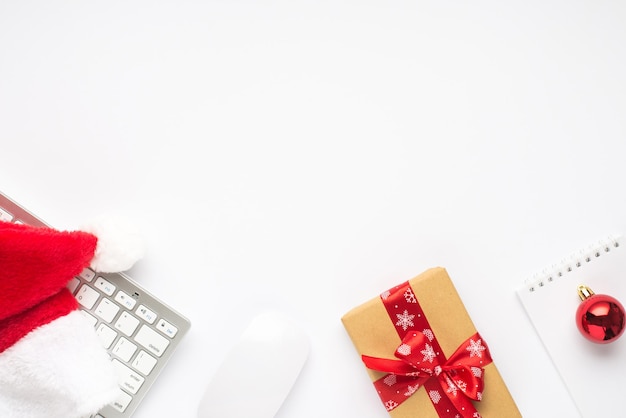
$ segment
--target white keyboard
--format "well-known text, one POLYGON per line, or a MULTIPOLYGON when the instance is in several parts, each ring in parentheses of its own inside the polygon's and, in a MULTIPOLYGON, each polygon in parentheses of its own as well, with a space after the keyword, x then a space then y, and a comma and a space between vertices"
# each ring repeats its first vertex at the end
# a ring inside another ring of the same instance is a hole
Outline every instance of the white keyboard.
MULTIPOLYGON (((117 371, 120 390, 119 397, 114 403, 103 408, 94 418, 130 418, 183 337, 190 328, 190 321, 152 295, 127 276, 121 273, 107 274, 96 273, 88 268, 67 285, 78 301, 83 312, 92 323, 103 345, 110 354, 114 366, 117 371)), ((0 220, 39 226, 48 225, 0 192, 0 220)))

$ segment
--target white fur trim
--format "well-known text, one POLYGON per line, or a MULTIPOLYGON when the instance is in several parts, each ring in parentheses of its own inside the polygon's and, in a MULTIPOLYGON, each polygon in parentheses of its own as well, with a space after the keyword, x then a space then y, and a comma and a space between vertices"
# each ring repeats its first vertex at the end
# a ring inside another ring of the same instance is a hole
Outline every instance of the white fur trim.
POLYGON ((102 347, 94 330, 81 312, 75 311, 34 330, 0 355, 0 418, 80 418, 96 412, 105 405, 114 401, 119 394, 116 376, 108 354, 102 347))
POLYGON ((130 221, 119 218, 111 218, 103 217, 89 223, 81 228, 81 230, 91 233, 97 237, 98 241, 95 256, 91 263, 91 267, 98 272, 121 272, 130 269, 143 255, 143 241, 137 228, 130 221))

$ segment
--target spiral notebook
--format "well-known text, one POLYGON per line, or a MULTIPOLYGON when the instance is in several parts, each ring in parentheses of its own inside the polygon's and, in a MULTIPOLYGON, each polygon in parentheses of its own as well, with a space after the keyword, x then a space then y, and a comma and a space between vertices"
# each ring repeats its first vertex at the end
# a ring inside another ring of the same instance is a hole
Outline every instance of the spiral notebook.
POLYGON ((576 310, 581 301, 577 292, 578 285, 586 285, 597 294, 608 294, 626 303, 626 246, 622 237, 609 236, 567 257, 532 276, 516 291, 520 300, 583 418, 603 418, 615 415, 615 403, 606 401, 623 398, 622 376, 626 376, 626 335, 608 344, 596 344, 586 340, 579 332, 575 322, 576 310))

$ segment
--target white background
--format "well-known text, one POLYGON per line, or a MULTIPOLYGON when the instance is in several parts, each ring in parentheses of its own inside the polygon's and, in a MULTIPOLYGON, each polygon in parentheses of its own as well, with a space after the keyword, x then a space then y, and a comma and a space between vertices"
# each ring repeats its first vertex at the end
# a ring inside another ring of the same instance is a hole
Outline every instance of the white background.
POLYGON ((626 232, 626 200, 624 182, 626 91, 626 5, 620 1, 366 1, 362 0, 282 1, 2 1, 0 5, 0 189, 56 227, 72 228, 103 213, 131 216, 145 234, 146 255, 129 275, 192 319, 193 328, 134 417, 193 417, 206 383, 254 314, 267 309, 279 309, 291 315, 309 335, 312 349, 308 362, 278 417, 387 417, 339 318, 347 311, 432 266, 446 266, 524 417, 576 416, 576 412, 514 293, 532 272, 612 232, 626 232))

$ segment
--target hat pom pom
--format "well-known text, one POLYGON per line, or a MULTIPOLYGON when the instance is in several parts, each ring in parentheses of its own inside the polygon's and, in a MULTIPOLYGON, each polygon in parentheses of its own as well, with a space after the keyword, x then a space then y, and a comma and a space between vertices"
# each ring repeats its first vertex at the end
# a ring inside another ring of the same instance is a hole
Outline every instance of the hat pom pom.
POLYGON ((94 257, 91 262, 91 268, 96 271, 104 273, 111 272, 120 272, 128 270, 143 256, 143 241, 138 230, 135 225, 125 219, 117 218, 103 218, 95 220, 83 226, 81 230, 92 234, 97 237, 97 245, 94 257))

